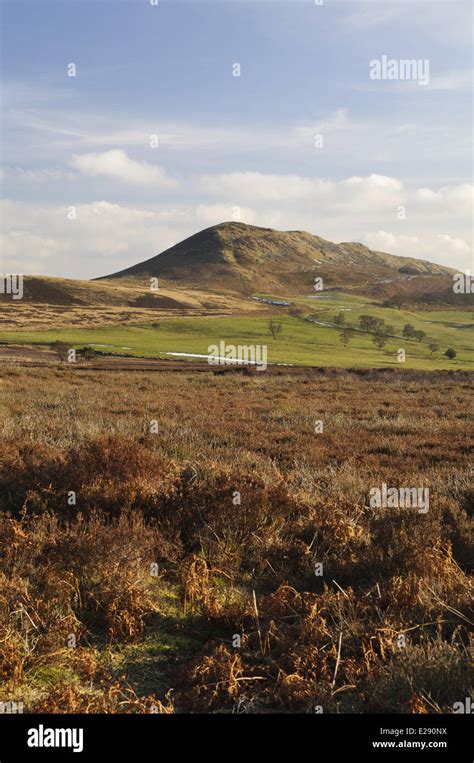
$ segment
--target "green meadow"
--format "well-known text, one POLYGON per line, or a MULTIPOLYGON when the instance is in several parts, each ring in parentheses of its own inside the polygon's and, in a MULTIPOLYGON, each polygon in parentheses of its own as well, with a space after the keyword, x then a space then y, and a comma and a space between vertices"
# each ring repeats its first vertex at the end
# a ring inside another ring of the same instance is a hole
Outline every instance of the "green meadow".
POLYGON ((272 318, 283 326, 275 340, 269 332, 269 322, 272 316, 237 316, 221 318, 205 317, 162 319, 158 315, 146 323, 105 326, 94 329, 58 329, 30 331, 14 331, 2 333, 1 340, 13 343, 33 345, 49 345, 58 339, 76 348, 89 346, 103 352, 141 357, 170 357, 169 353, 208 354, 209 346, 223 341, 227 344, 239 345, 264 344, 268 346, 268 363, 323 366, 361 367, 401 366, 418 369, 474 368, 474 313, 467 311, 413 311, 381 307, 362 298, 337 293, 320 299, 303 298, 290 300, 293 305, 272 318), (374 345, 370 333, 355 331, 348 345, 344 347, 340 339, 340 328, 317 324, 331 323, 341 310, 345 316, 345 325, 357 328, 360 314, 368 314, 381 318, 394 327, 396 336, 390 337, 382 351, 374 345), (422 330, 427 334, 422 342, 402 338, 403 325, 410 322, 416 330, 422 330), (455 360, 449 360, 444 354, 449 346, 457 352, 455 360), (398 362, 397 352, 401 347, 405 350, 406 358, 404 365, 398 362), (301 314, 298 318, 287 313, 298 307, 301 314), (440 348, 432 353, 428 346, 435 342, 440 348))

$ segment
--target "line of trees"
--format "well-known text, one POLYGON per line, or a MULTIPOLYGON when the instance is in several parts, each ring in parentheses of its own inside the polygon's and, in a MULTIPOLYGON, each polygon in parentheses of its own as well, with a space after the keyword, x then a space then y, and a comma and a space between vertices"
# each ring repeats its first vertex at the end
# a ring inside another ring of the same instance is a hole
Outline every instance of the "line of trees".
MULTIPOLYGON (((378 317, 366 314, 359 315, 359 330, 371 334, 372 342, 381 350, 386 344, 390 336, 394 336, 395 328, 390 324, 386 324, 383 318, 378 317)), ((338 315, 333 319, 334 324, 341 329, 339 336, 341 342, 345 348, 355 334, 354 328, 345 325, 345 313, 341 310, 338 315)), ((426 338, 426 332, 416 329, 412 324, 406 323, 403 329, 402 334, 405 339, 412 340, 416 340, 421 343, 426 338)), ((450 359, 454 359, 458 353, 452 348, 448 348, 444 354, 450 359)), ((436 342, 431 342, 428 346, 430 350, 431 356, 440 349, 436 342)))
MULTIPOLYGON (((384 319, 367 314, 359 315, 359 330, 371 334, 372 341, 379 350, 382 350, 391 336, 395 335, 395 330, 394 326, 390 324, 386 324, 384 319)), ((350 342, 356 334, 355 328, 346 324, 346 316, 344 311, 340 311, 333 319, 334 325, 340 329, 339 340, 344 347, 348 346, 350 342)), ((417 340, 421 343, 426 338, 426 333, 421 330, 416 330, 412 324, 406 323, 403 329, 402 334, 405 339, 412 340, 417 340)), ((270 319, 268 326, 269 332, 273 338, 275 340, 283 328, 281 322, 270 319)), ((440 348, 436 342, 431 342, 428 346, 432 357, 440 348)), ((452 348, 448 348, 444 354, 450 359, 454 359, 458 353, 452 348)))

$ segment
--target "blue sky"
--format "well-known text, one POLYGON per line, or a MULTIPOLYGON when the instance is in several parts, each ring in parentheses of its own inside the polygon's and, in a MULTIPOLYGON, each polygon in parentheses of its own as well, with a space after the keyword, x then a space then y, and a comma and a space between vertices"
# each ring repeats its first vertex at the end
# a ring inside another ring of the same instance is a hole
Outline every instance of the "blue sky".
POLYGON ((321 6, 310 0, 213 0, 159 0, 157 7, 148 0, 0 0, 2 19, 2 272, 40 273, 85 278, 107 273, 151 256, 203 227, 229 219, 283 229, 303 229, 335 241, 358 240, 374 248, 472 269, 472 89, 471 4, 462 0, 386 0, 324 0, 321 6), (369 78, 370 61, 383 58, 429 63, 429 81, 369 78), (76 77, 67 76, 70 63, 76 66, 76 77))

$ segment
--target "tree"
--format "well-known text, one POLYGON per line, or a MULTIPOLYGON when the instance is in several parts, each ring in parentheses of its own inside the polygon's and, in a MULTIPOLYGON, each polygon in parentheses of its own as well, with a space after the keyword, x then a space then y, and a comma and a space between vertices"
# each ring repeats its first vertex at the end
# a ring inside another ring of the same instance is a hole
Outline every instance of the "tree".
POLYGON ((393 326, 385 325, 384 320, 375 318, 374 321, 372 336, 372 340, 380 350, 385 346, 390 335, 394 330, 393 326))
POLYGON ((431 355, 432 355, 439 350, 439 345, 435 343, 430 343, 429 346, 430 352, 431 350, 431 355))
POLYGON ((453 359, 456 357, 457 353, 453 348, 448 348, 444 354, 450 359, 452 360, 453 359))
POLYGON ((364 314, 359 316, 359 325, 361 330, 368 332, 370 328, 372 319, 372 316, 364 314))
POLYGON ((404 298, 399 295, 392 298, 391 303, 400 310, 403 307, 404 303, 404 298))
POLYGON ((371 323, 370 327, 371 331, 378 331, 382 330, 385 324, 385 322, 383 318, 372 317, 371 319, 371 323))
POLYGON ((334 317, 333 321, 335 325, 340 327, 344 325, 345 321, 345 313, 341 310, 338 315, 334 317))
POLYGON ((378 349, 382 349, 385 345, 387 341, 387 336, 383 333, 381 332, 373 333, 372 340, 374 343, 378 348, 378 349))
POLYGON ((425 338, 426 334, 424 331, 420 330, 418 331, 414 331, 412 336, 420 342, 425 338))
POLYGON ((50 345, 51 349, 57 354, 61 362, 62 362, 68 358, 69 347, 67 343, 57 340, 50 345))
POLYGON ((412 338, 415 332, 415 330, 412 324, 407 323, 404 327, 402 332, 403 336, 404 337, 408 339, 412 338))
POLYGON ((282 330, 282 324, 272 319, 272 320, 269 321, 268 327, 271 334, 274 340, 275 340, 277 336, 282 330))
POLYGON ((340 340, 342 344, 346 347, 351 339, 352 339, 354 333, 352 329, 348 327, 344 327, 339 335, 340 340))

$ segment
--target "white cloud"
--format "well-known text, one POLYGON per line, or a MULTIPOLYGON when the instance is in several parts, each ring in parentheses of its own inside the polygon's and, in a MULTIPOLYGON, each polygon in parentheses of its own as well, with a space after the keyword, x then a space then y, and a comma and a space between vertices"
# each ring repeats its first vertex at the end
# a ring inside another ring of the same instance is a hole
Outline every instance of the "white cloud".
POLYGON ((169 177, 166 172, 160 166, 133 160, 121 149, 114 149, 101 153, 90 153, 78 155, 73 155, 70 165, 83 174, 93 176, 104 176, 113 178, 129 184, 138 185, 149 185, 159 187, 171 187, 176 185, 176 181, 169 177))
POLYGON ((206 176, 201 179, 201 189, 207 193, 233 199, 238 203, 241 200, 266 200, 271 201, 306 198, 314 196, 325 190, 326 182, 322 180, 307 178, 295 175, 279 175, 256 172, 234 172, 234 173, 206 176))
POLYGON ((341 181, 333 181, 321 178, 286 175, 269 174, 258 172, 236 172, 202 177, 200 185, 201 189, 208 194, 231 199, 237 204, 248 201, 257 202, 277 202, 303 200, 319 201, 327 199, 339 208, 351 204, 358 203, 362 205, 384 206, 393 205, 400 201, 403 184, 397 179, 375 174, 365 177, 354 176, 341 181))
POLYGON ((31 273, 38 273, 48 272, 48 265, 54 255, 59 254, 59 243, 53 238, 45 234, 34 233, 20 228, 16 228, 0 233, 0 242, 1 255, 0 262, 2 272, 31 273), (25 259, 26 254, 29 270, 24 271, 25 259))
POLYGON ((467 242, 460 238, 456 237, 452 237, 447 234, 438 234, 438 238, 445 242, 453 251, 465 254, 470 252, 470 248, 467 242))
POLYGON ((418 235, 410 236, 390 233, 383 230, 379 230, 374 232, 369 232, 364 235, 364 243, 371 248, 377 250, 397 254, 403 254, 403 256, 420 256, 413 254, 415 249, 419 252, 421 241, 418 235))
POLYGON ((336 181, 296 175, 282 175, 248 172, 203 177, 198 185, 197 203, 114 204, 104 200, 76 205, 76 220, 68 220, 67 206, 8 201, 4 202, 5 261, 14 263, 19 272, 37 272, 86 278, 117 270, 153 256, 204 227, 234 219, 247 223, 285 230, 305 230, 333 241, 361 241, 371 247, 397 254, 417 257, 464 269, 471 268, 471 213, 472 185, 463 184, 433 188, 408 188, 398 178, 382 175, 354 176, 336 181), (398 215, 401 206, 406 213, 402 218, 398 215))
POLYGON ((376 189, 385 189, 398 191, 402 189, 403 185, 398 179, 380 175, 374 174, 367 177, 362 177, 356 176, 348 178, 345 182, 348 186, 366 187, 376 189))
POLYGON ((152 211, 132 208, 100 201, 89 204, 80 204, 75 207, 76 219, 68 219, 68 207, 52 205, 18 202, 7 200, 2 205, 4 256, 4 266, 13 262, 18 272, 56 275, 63 274, 81 278, 101 274, 101 270, 115 269, 110 264, 99 266, 99 272, 90 272, 96 262, 102 257, 106 262, 123 257, 127 264, 137 253, 138 259, 153 255, 156 251, 149 252, 153 245, 154 233, 149 230, 156 227, 156 214, 152 211))
POLYGON ((465 183, 455 186, 445 186, 435 191, 428 188, 421 188, 416 191, 415 196, 418 201, 426 203, 428 205, 437 205, 461 210, 467 213, 472 212, 474 201, 474 184, 465 183))
POLYGON ((467 269, 471 266, 472 260, 470 246, 466 241, 458 237, 453 237, 447 234, 436 234, 425 232, 419 235, 406 235, 389 232, 382 230, 368 232, 362 237, 365 244, 373 249, 403 256, 425 259, 440 264, 467 269))

